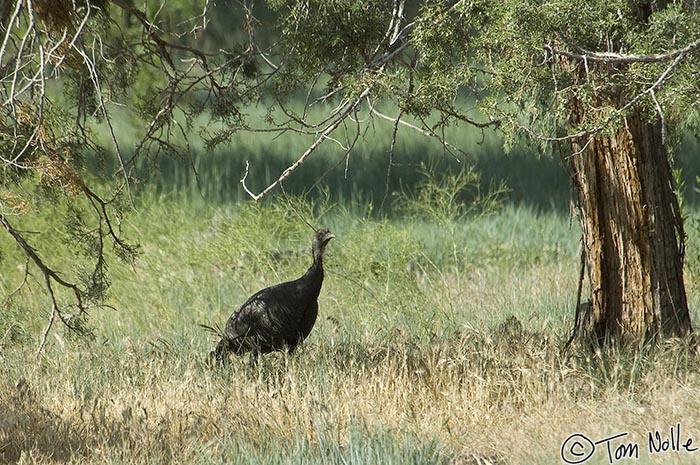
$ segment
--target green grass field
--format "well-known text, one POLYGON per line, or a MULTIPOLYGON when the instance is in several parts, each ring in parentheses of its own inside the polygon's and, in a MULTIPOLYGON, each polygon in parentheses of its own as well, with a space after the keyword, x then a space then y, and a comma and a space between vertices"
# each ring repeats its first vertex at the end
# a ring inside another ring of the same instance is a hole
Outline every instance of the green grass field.
MULTIPOLYGON (((583 352, 562 353, 573 319, 579 263, 579 232, 561 200, 536 191, 530 205, 521 199, 540 181, 530 179, 529 169, 510 167, 508 178, 512 190, 500 205, 480 192, 483 203, 472 209, 462 200, 478 198, 474 183, 441 184, 438 177, 429 190, 415 189, 384 218, 361 202, 376 195, 366 193, 339 203, 337 190, 305 200, 280 196, 259 203, 212 200, 183 179, 137 195, 136 209, 121 224, 124 236, 140 243, 141 257, 131 266, 109 256, 112 287, 104 307, 93 308, 86 323, 95 336, 81 338, 57 324, 49 335, 44 354, 36 354, 50 309, 38 271, 33 269, 26 287, 3 303, 0 327, 0 463, 389 464, 559 464, 562 443, 570 434, 581 433, 595 441, 626 431, 625 438, 600 444, 588 463, 610 463, 605 444, 639 443, 638 460, 627 459, 621 463, 695 464, 697 454, 672 452, 649 454, 648 431, 668 436, 670 427, 681 422, 683 434, 700 438, 700 362, 686 344, 671 341, 654 351, 603 357, 583 352), (299 276, 309 266, 311 230, 301 218, 337 234, 329 247, 319 318, 311 336, 295 355, 269 354, 252 368, 246 356, 223 368, 211 371, 203 363, 217 339, 199 325, 220 326, 246 297, 262 287, 299 276), (435 187, 443 185, 468 193, 454 201, 435 187)), ((39 253, 73 280, 85 265, 60 231, 60 218, 48 216, 22 220, 21 229, 57 231, 38 246, 39 253)), ((700 298, 695 282, 700 268, 700 213, 692 206, 688 208, 687 288, 694 322, 700 298)), ((3 272, 0 278, 1 295, 8 295, 22 281, 23 259, 8 237, 0 236, 3 272)), ((226 178, 234 186, 238 170, 226 178)), ((228 186, 210 185, 212 194, 228 186)))

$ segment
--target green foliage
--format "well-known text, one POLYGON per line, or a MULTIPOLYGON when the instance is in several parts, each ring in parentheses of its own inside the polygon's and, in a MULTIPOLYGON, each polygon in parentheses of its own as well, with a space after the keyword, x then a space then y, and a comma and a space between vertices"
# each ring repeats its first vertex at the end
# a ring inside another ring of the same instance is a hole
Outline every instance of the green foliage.
POLYGON ((405 97, 402 107, 412 114, 427 117, 435 108, 446 109, 451 107, 461 87, 474 88, 477 82, 477 73, 467 65, 470 51, 469 45, 472 41, 472 35, 475 25, 470 21, 455 20, 453 16, 440 6, 441 2, 429 2, 421 8, 421 13, 416 19, 416 28, 411 37, 411 41, 422 56, 415 71, 417 85, 414 91, 405 97))
POLYGON ((322 70, 332 77, 352 76, 368 65, 377 53, 386 33, 386 27, 391 16, 391 3, 380 0, 363 1, 347 0, 315 0, 308 2, 281 0, 269 1, 272 7, 283 12, 281 23, 285 41, 293 52, 295 63, 304 75, 312 75, 322 70))
MULTIPOLYGON (((444 107, 443 93, 448 99, 459 87, 478 88, 489 97, 482 100, 483 112, 503 120, 506 127, 518 133, 523 126, 536 133, 551 137, 566 131, 576 132, 585 128, 566 128, 568 98, 574 96, 598 108, 590 114, 587 128, 617 124, 612 116, 616 110, 654 84, 670 62, 604 66, 589 63, 587 72, 582 70, 583 62, 563 66, 564 58, 551 55, 545 46, 578 53, 660 54, 682 48, 700 38, 697 27, 698 11, 684 2, 655 3, 653 13, 648 12, 649 2, 624 0, 611 2, 597 1, 576 2, 563 0, 551 2, 486 2, 478 1, 458 2, 449 12, 437 4, 426 4, 411 37, 427 64, 424 82, 419 82, 417 95, 421 95, 421 85, 426 86, 426 95, 434 93, 438 96, 435 108, 444 107), (592 97, 607 92, 617 94, 621 98, 602 104, 592 97), (448 44, 453 52, 447 55, 444 49, 448 44)), ((697 81, 690 77, 698 72, 699 64, 696 53, 679 63, 655 95, 666 116, 667 126, 672 133, 689 116, 684 109, 697 104, 697 81)), ((656 117, 656 106, 648 94, 637 103, 647 109, 650 117, 656 117)), ((431 107, 423 105, 420 113, 425 113, 431 107)))

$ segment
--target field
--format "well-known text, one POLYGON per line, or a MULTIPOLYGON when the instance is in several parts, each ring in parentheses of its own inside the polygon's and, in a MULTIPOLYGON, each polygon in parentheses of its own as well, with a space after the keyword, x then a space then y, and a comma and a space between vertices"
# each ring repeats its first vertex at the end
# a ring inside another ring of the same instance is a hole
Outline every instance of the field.
MULTIPOLYGON (((529 205, 516 197, 535 189, 532 184, 502 195, 503 204, 477 191, 478 179, 468 178, 429 178, 385 216, 373 214, 358 198, 339 203, 332 193, 305 200, 280 196, 261 203, 192 200, 190 180, 176 193, 143 192, 122 226, 125 237, 138 238, 142 255, 132 266, 110 258, 112 286, 105 307, 94 308, 87 323, 94 337, 79 337, 56 325, 42 355, 36 353, 48 316, 46 297, 36 271, 21 291, 5 301, 0 322, 0 463, 387 464, 561 464, 562 443, 572 434, 581 433, 594 442, 623 433, 628 435, 598 443, 589 463, 627 463, 697 463, 692 451, 700 441, 700 362, 688 344, 672 341, 653 351, 602 356, 577 349, 567 353, 562 350, 573 322, 580 254, 576 221, 571 227, 565 201, 548 207, 546 196, 529 205), (214 371, 203 364, 217 337, 199 325, 220 326, 246 297, 262 287, 299 276, 310 263, 310 229, 301 218, 337 234, 329 246, 319 319, 312 334, 298 353, 267 355, 254 367, 246 356, 214 371), (689 436, 698 439, 685 449, 654 452, 680 423, 680 448, 689 436), (449 200, 454 190, 469 192, 470 209, 449 200)), ((693 205, 687 208, 689 239, 685 277, 694 319, 700 296, 695 283, 700 267, 698 213, 693 205)), ((1 293, 6 296, 22 281, 22 259, 7 237, 2 237, 1 293)), ((41 245, 40 252, 72 278, 80 267, 64 238, 58 234, 41 245)), ((40 217, 22 225, 25 230, 50 228, 56 218, 40 217)), ((569 441, 564 451, 582 452, 591 445, 579 436, 580 448, 569 441)))

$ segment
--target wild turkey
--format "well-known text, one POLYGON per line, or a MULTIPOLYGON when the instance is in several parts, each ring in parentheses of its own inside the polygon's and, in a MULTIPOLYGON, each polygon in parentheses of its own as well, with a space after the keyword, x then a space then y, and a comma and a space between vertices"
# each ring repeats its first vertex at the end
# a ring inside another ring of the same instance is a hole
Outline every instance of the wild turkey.
POLYGON ((216 363, 222 362, 230 351, 238 355, 251 351, 256 354, 282 350, 293 351, 299 343, 309 335, 315 323, 318 311, 318 298, 324 277, 323 266, 323 255, 328 242, 335 237, 329 230, 318 230, 313 239, 313 263, 303 276, 296 280, 282 283, 260 290, 249 298, 228 320, 219 343, 210 354, 210 361, 216 363))

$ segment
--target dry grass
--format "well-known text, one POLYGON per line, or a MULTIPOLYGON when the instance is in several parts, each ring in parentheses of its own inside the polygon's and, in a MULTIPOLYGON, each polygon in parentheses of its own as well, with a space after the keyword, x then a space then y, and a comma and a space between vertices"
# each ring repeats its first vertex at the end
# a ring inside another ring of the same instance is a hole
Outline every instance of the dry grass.
MULTIPOLYGON (((557 463, 562 442, 570 433, 581 432, 596 440, 623 431, 642 445, 641 463, 646 463, 647 430, 659 429, 667 436, 669 427, 680 421, 690 436, 700 429, 695 407, 700 399, 700 372, 694 355, 681 344, 670 345, 646 356, 629 359, 622 355, 605 360, 560 354, 561 341, 525 329, 513 317, 489 332, 467 330, 422 342, 411 342, 397 334, 383 339, 370 333, 337 339, 327 333, 292 358, 281 354, 267 357, 253 369, 245 358, 236 360, 227 368, 212 372, 203 367, 198 357, 173 354, 167 346, 132 343, 118 351, 109 344, 87 350, 57 353, 33 366, 10 366, 10 371, 24 376, 16 386, 10 376, 1 383, 0 462, 49 463, 353 463, 352 454, 366 463, 400 463, 422 454, 414 463, 479 463, 474 457, 496 463, 557 463)), ((692 457, 668 452, 659 463, 690 463, 692 457)), ((597 452, 593 463, 606 463, 603 451, 597 452)))

